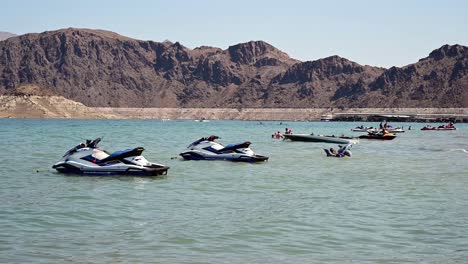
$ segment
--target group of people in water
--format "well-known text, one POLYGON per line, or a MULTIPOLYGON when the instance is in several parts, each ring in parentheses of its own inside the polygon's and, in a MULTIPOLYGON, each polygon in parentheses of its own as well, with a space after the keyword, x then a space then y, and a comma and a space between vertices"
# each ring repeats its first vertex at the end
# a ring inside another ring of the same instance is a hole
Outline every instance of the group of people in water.
POLYGON ((420 130, 452 130, 456 129, 453 123, 454 122, 450 122, 446 125, 440 125, 436 127, 431 125, 427 125, 420 130))
MULTIPOLYGON (((275 132, 273 135, 272 133, 272 138, 277 139, 282 139, 284 138, 283 133, 282 135, 280 131, 275 132)), ((284 133, 287 134, 292 134, 292 130, 291 128, 287 128, 286 126, 285 131, 284 133)))
MULTIPOLYGON (((383 137, 390 133, 394 129, 394 127, 388 124, 386 120, 383 120, 379 125, 379 129, 371 127, 366 127, 362 125, 355 128, 365 129, 369 129, 368 132, 370 135, 383 137)), ((338 157, 351 156, 347 155, 346 151, 350 152, 347 150, 351 147, 349 146, 344 147, 340 146, 338 150, 334 149, 335 148, 325 149, 325 150, 330 157, 330 155, 338 157)), ((271 135, 272 139, 284 139, 284 136, 279 130, 271 135)), ((454 128, 453 122, 449 122, 448 125, 442 125, 437 128, 454 128)), ((286 126, 284 134, 292 134, 292 129, 287 127, 286 126)), ((413 128, 409 125, 408 130, 410 130, 413 128)), ((400 130, 401 128, 396 127, 400 130)))
POLYGON ((449 122, 448 125, 441 125, 437 127, 439 128, 454 128, 454 126, 453 122, 449 122))

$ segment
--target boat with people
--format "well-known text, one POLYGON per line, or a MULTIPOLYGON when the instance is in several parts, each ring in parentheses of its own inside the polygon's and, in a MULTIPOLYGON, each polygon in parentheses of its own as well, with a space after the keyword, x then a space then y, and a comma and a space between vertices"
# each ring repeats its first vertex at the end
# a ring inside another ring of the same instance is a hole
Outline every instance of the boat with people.
POLYGON ((383 130, 384 129, 391 133, 402 133, 406 131, 401 127, 396 127, 388 126, 385 128, 378 128, 362 126, 358 126, 358 127, 351 129, 351 131, 356 132, 379 132, 383 130))
POLYGON ((292 141, 314 142, 332 143, 339 144, 356 144, 359 140, 356 138, 341 136, 338 137, 334 135, 329 136, 323 135, 316 135, 312 134, 285 134, 283 135, 285 139, 288 139, 292 141))
POLYGON ((441 125, 437 127, 429 125, 424 126, 426 127, 421 128, 422 131, 431 131, 435 130, 442 131, 453 130, 457 130, 451 121, 448 125, 441 125))
POLYGON ((368 139, 387 140, 393 140, 396 136, 395 134, 391 133, 387 132, 389 131, 381 130, 383 131, 377 132, 370 131, 367 135, 362 135, 358 137, 361 139, 368 139))
POLYGON ((102 149, 97 146, 102 138, 97 138, 94 140, 89 140, 76 146, 65 153, 63 157, 51 167, 59 172, 73 174, 79 174, 92 176, 105 175, 124 175, 149 176, 166 175, 169 167, 161 164, 149 162, 142 154, 145 148, 139 147, 110 153, 102 149))
POLYGON ((367 132, 373 132, 378 133, 384 130, 385 130, 390 133, 403 133, 406 131, 401 127, 388 127, 390 128, 378 129, 377 128, 368 130, 367 132))
POLYGON ((240 162, 259 162, 268 160, 269 157, 257 154, 250 148, 251 142, 247 141, 242 143, 234 144, 230 144, 225 146, 215 141, 215 140, 220 138, 217 136, 212 135, 210 136, 201 138, 190 144, 187 148, 187 150, 179 154, 183 159, 188 160, 224 160, 240 162))
POLYGON ((351 157, 352 155, 350 149, 352 145, 353 144, 347 144, 343 146, 341 145, 339 145, 339 149, 338 150, 332 149, 334 148, 326 149, 324 147, 325 154, 326 152, 327 157, 335 157, 339 158, 346 157, 351 157))

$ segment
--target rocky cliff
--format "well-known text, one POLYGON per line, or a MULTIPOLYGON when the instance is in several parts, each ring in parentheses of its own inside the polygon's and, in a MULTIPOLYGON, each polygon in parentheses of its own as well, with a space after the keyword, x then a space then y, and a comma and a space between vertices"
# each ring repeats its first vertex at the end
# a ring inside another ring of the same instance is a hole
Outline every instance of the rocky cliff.
POLYGON ((402 68, 393 67, 389 69, 361 65, 335 55, 314 61, 301 62, 291 58, 285 53, 262 41, 252 41, 231 46, 225 50, 214 47, 185 48, 181 43, 144 41, 128 38, 109 31, 70 28, 61 30, 18 36, 0 42, 0 94, 57 95, 91 106, 138 107, 291 107, 468 107, 467 58, 468 47, 458 45, 441 47, 420 61, 402 68))
MULTIPOLYGON (((418 62, 401 68, 393 67, 387 70, 369 85, 369 93, 364 95, 376 94, 375 98, 381 107, 388 107, 392 105, 404 105, 408 107, 424 107, 432 105, 442 107, 450 107, 454 105, 462 107, 468 107, 468 48, 460 45, 445 45, 430 53, 428 57, 422 59, 418 62)), ((363 101, 360 105, 367 105, 369 102, 363 101)))

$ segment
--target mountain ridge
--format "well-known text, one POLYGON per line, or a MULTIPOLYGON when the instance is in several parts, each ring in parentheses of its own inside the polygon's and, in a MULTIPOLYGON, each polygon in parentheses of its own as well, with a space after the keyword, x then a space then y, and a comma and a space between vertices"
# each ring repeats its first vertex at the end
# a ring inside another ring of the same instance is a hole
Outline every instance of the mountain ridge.
POLYGON ((335 55, 312 61, 300 61, 289 57, 286 53, 263 41, 252 41, 231 45, 226 49, 204 46, 190 49, 177 42, 160 42, 139 40, 123 36, 113 32, 102 30, 69 28, 17 36, 0 42, 0 94, 24 94, 24 85, 38 87, 30 91, 61 96, 91 106, 134 107, 264 107, 417 107, 468 107, 468 48, 461 45, 445 45, 433 51, 426 57, 406 66, 386 68, 363 65, 335 55))

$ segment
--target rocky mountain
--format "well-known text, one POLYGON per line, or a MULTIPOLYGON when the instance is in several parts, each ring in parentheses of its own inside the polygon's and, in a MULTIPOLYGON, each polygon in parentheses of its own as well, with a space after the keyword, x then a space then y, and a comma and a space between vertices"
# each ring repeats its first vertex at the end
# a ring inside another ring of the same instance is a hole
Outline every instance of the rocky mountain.
MULTIPOLYGON (((368 96, 375 95, 375 99, 383 107, 387 107, 393 105, 405 105, 409 107, 425 107, 431 105, 436 105, 440 107, 449 107, 453 106, 468 107, 468 48, 460 45, 445 45, 430 53, 428 57, 422 59, 418 62, 401 68, 393 67, 387 70, 370 84, 368 96)), ((366 100, 360 104, 366 105, 366 100)))
POLYGON ((468 48, 460 45, 444 46, 418 62, 401 68, 393 67, 389 69, 362 65, 337 56, 333 56, 313 61, 302 62, 291 58, 285 53, 262 41, 252 41, 231 46, 225 50, 206 46, 190 49, 178 43, 145 41, 128 38, 109 31, 71 28, 61 30, 18 36, 0 42, 0 95, 30 94, 37 95, 57 95, 92 106, 135 107, 219 107, 228 108, 251 107, 452 107, 468 107, 467 88, 468 48))
POLYGON ((1 31, 0 32, 0 41, 7 39, 11 37, 17 36, 15 34, 7 32, 1 31))

